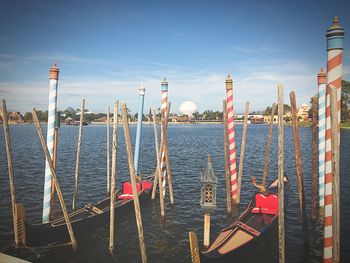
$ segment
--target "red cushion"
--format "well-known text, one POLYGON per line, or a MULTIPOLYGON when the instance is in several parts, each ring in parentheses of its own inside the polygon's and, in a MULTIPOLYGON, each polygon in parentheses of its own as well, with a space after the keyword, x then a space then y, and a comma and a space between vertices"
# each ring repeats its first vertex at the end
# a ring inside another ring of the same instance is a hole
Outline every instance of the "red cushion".
POLYGON ((119 195, 118 198, 119 199, 133 199, 133 195, 131 194, 121 194, 123 195, 119 195))
MULTIPOLYGON (((125 182, 123 182, 122 187, 123 190, 123 194, 131 194, 131 195, 133 194, 132 187, 131 183, 127 181, 125 182)), ((137 191, 140 192, 141 190, 141 184, 139 183, 137 183, 137 191)))
POLYGON ((278 196, 275 194, 270 194, 266 196, 264 195, 265 194, 259 193, 255 195, 255 206, 252 210, 252 213, 256 213, 273 214, 277 214, 278 212, 278 196))
POLYGON ((145 190, 151 189, 153 185, 152 184, 150 181, 142 181, 142 189, 145 190))

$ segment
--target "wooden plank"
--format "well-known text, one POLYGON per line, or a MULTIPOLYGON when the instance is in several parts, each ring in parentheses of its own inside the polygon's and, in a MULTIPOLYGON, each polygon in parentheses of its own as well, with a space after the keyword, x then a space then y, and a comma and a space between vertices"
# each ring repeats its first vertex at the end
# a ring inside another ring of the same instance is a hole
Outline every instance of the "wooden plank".
POLYGON ((143 263, 147 263, 147 254, 144 239, 142 220, 138 193, 136 183, 136 177, 134 164, 133 159, 132 148, 130 136, 129 125, 127 115, 127 110, 126 105, 123 101, 121 104, 123 124, 125 139, 126 148, 129 166, 130 178, 132 186, 134 205, 138 234, 140 247, 142 260, 143 263))
POLYGON ((65 203, 59 184, 53 165, 53 163, 50 155, 48 149, 42 130, 39 120, 37 116, 35 108, 34 108, 32 112, 32 114, 35 126, 37 130, 40 141, 48 164, 51 172, 52 180, 54 180, 56 190, 62 210, 63 214, 67 227, 71 242, 72 247, 73 249, 77 249, 77 245, 73 230, 71 224, 66 207, 65 203))
POLYGON ((31 262, 15 257, 2 253, 0 253, 0 263, 29 263, 31 262))

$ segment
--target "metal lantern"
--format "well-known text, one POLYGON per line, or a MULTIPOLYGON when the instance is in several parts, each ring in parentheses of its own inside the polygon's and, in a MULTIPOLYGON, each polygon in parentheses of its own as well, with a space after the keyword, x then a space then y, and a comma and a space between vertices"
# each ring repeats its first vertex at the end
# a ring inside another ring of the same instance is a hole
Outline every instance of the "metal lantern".
POLYGON ((209 212, 215 210, 216 206, 216 197, 217 179, 214 173, 212 168, 211 157, 212 156, 208 155, 208 162, 205 170, 201 175, 201 198, 200 202, 202 209, 209 212))

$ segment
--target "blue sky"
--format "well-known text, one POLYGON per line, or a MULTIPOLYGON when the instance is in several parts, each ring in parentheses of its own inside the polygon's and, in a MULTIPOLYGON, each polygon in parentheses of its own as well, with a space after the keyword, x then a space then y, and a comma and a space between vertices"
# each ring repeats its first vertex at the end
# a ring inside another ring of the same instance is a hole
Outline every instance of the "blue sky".
POLYGON ((235 112, 243 112, 244 101, 249 101, 252 110, 261 110, 276 101, 278 81, 285 86, 285 101, 289 104, 289 92, 295 90, 298 104, 306 103, 317 91, 316 76, 321 67, 326 67, 326 31, 335 15, 339 16, 340 22, 345 29, 345 44, 343 62, 344 79, 350 79, 350 28, 349 1, 228 1, 212 0, 190 1, 44 1, 28 0, 24 1, 9 0, 0 2, 0 98, 6 98, 9 110, 29 111, 33 108, 47 109, 49 88, 48 79, 50 67, 55 60, 60 69, 58 108, 63 109, 69 106, 79 108, 81 97, 86 97, 86 108, 96 112, 102 112, 117 99, 124 100, 134 113, 137 109, 139 85, 143 82, 146 88, 145 113, 151 107, 160 107, 160 82, 165 76, 169 82, 169 98, 172 103, 172 111, 176 112, 183 101, 190 100, 197 104, 200 112, 208 109, 221 110, 225 92, 225 79, 228 73, 234 77, 235 112))

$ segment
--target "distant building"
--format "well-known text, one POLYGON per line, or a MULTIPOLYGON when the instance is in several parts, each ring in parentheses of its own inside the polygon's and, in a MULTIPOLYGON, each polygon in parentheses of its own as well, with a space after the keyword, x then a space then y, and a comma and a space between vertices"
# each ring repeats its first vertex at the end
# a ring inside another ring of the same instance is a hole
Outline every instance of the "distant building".
POLYGON ((298 121, 299 120, 304 121, 308 121, 309 119, 309 112, 311 108, 308 104, 303 104, 302 106, 298 107, 297 112, 298 121))

